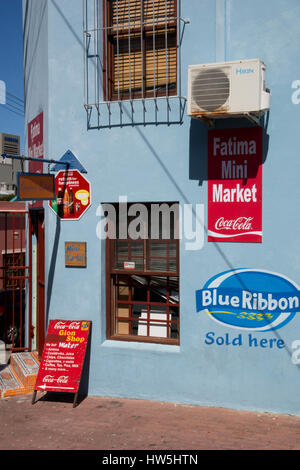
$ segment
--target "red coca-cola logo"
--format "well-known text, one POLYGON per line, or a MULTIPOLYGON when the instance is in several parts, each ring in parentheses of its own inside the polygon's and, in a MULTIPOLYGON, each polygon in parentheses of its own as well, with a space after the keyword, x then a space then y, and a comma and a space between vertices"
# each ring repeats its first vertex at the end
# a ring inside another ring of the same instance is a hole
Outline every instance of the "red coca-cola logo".
POLYGON ((224 217, 220 217, 216 222, 215 225, 215 229, 218 230, 233 230, 237 231, 243 230, 248 231, 252 229, 252 225, 253 217, 239 217, 236 219, 225 219, 224 217))
POLYGON ((47 375, 43 378, 43 382, 47 382, 51 383, 54 382, 55 378, 51 375, 47 375))
POLYGON ((75 322, 71 322, 69 326, 69 329, 79 329, 80 327, 81 322, 79 322, 73 321, 75 322))
POLYGON ((79 321, 74 321, 67 325, 66 322, 62 321, 58 321, 54 326, 54 329, 63 329, 67 328, 71 330, 74 329, 79 329, 80 327, 81 322, 79 321))
POLYGON ((62 321, 58 321, 54 326, 54 329, 62 329, 66 328, 66 323, 62 321))
POLYGON ((59 378, 58 376, 57 383, 64 383, 64 384, 68 383, 68 377, 66 376, 60 376, 59 378))

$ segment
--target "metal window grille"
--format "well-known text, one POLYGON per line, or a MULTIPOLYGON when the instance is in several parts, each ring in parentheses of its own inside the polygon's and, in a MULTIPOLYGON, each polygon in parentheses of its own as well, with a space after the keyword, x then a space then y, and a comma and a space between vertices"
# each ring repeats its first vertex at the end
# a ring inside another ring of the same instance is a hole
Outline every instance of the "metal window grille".
POLYGON ((180 0, 83 0, 84 68, 84 105, 87 112, 88 129, 143 124, 161 124, 182 123, 186 100, 181 93, 181 46, 184 29, 187 22, 180 17, 180 0))

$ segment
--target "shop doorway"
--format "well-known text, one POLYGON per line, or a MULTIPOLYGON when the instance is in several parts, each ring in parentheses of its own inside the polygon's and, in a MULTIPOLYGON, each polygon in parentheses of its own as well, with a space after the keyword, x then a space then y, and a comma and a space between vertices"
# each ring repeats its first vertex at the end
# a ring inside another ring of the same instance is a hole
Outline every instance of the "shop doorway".
POLYGON ((31 311, 30 302, 27 304, 31 290, 31 265, 30 236, 30 225, 28 212, 20 204, 8 203, 3 203, 0 207, 0 339, 2 347, 4 346, 6 351, 11 352, 30 350, 31 344, 30 340, 32 331, 31 326, 31 311))
POLYGON ((33 295, 34 299, 34 310, 33 314, 34 332, 34 348, 37 352, 40 359, 41 358, 45 339, 45 240, 44 217, 44 209, 36 210, 30 211, 31 225, 32 229, 31 242, 33 246, 33 250, 34 254, 33 258, 34 268, 33 266, 34 277, 33 281, 34 289, 33 295))

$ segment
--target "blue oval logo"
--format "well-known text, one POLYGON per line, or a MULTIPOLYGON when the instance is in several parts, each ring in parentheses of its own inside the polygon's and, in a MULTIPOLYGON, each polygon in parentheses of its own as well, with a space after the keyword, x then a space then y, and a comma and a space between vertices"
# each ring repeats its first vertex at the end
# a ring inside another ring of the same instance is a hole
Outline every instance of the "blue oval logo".
POLYGON ((290 322, 300 308, 300 293, 298 285, 283 275, 263 270, 247 269, 239 269, 223 272, 213 277, 204 285, 203 289, 196 291, 196 300, 197 312, 204 310, 214 321, 232 328, 254 331, 265 331, 278 329, 290 322))

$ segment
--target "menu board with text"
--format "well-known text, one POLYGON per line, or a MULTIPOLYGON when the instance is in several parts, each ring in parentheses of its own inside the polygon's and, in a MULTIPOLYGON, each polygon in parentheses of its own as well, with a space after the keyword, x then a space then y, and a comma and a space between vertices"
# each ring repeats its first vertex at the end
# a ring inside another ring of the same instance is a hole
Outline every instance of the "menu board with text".
POLYGON ((65 392, 77 393, 79 388, 82 370, 90 331, 90 321, 79 321, 51 320, 49 324, 43 352, 35 386, 35 390, 65 392))

